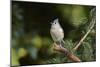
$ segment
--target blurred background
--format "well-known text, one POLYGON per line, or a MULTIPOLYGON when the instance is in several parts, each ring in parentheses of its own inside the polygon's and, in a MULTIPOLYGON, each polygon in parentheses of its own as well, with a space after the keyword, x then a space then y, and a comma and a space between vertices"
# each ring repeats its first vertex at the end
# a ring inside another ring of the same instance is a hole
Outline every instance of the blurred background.
POLYGON ((62 54, 59 53, 54 51, 53 50, 52 45, 53 47, 53 41, 50 34, 50 25, 51 27, 50 21, 51 23, 54 19, 58 18, 61 25, 64 30, 64 34, 65 34, 64 40, 66 43, 65 48, 69 49, 71 51, 77 56, 84 62, 89 61, 95 61, 96 59, 96 28, 94 27, 82 44, 75 53, 72 50, 75 46, 86 33, 91 25, 90 24, 91 19, 96 15, 95 10, 96 6, 80 5, 63 4, 47 3, 30 2, 12 1, 11 14, 12 12, 11 16, 12 20, 11 25, 12 26, 11 29, 11 62, 12 66, 23 65, 30 65, 49 64, 53 64, 64 63, 73 62, 70 60, 62 54), (94 9, 93 11, 91 10, 94 9))

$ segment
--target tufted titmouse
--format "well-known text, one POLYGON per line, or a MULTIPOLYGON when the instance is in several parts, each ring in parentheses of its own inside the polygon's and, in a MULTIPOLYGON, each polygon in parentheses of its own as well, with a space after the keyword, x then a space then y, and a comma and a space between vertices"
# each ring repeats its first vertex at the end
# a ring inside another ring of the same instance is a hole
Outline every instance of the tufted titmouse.
POLYGON ((58 18, 56 19, 51 23, 51 27, 50 32, 51 36, 54 41, 55 42, 61 46, 64 46, 65 43, 63 39, 64 37, 64 32, 60 24, 59 23, 58 18))

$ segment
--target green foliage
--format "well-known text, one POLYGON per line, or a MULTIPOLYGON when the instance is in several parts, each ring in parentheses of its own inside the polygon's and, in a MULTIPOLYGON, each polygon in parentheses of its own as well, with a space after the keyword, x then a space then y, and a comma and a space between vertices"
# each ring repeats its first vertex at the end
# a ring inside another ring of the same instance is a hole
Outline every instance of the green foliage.
POLYGON ((11 59, 12 63, 10 64, 13 66, 19 65, 18 58, 18 56, 15 50, 16 49, 11 49, 12 52, 11 57, 12 55, 11 59))
POLYGON ((93 57, 93 49, 91 45, 87 42, 83 42, 83 44, 82 44, 84 48, 82 55, 82 60, 85 61, 90 61, 94 60, 93 57))
POLYGON ((32 42, 33 46, 37 48, 41 48, 42 44, 41 45, 42 41, 42 40, 40 36, 36 35, 32 40, 32 42))

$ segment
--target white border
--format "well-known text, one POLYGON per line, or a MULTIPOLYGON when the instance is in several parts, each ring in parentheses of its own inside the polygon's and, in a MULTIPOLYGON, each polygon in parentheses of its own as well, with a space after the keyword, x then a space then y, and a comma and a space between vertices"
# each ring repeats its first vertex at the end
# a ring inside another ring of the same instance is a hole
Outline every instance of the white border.
POLYGON ((8 67, 10 62, 10 8, 9 10, 10 6, 10 1, 8 0, 0 0, 0 67, 8 67))
MULTIPOLYGON (((10 62, 10 0, 0 0, 0 67, 11 67, 9 66, 10 62)), ((100 32, 99 27, 100 29, 100 23, 99 18, 100 20, 100 16, 99 12, 100 14, 99 0, 98 1, 96 4, 96 0, 29 0, 28 1, 41 2, 45 2, 56 3, 60 3, 75 4, 90 5, 98 5, 97 9, 98 7, 97 14, 98 12, 97 17, 96 23, 97 27, 96 25, 97 31, 97 49, 96 47, 97 51, 97 55, 96 55, 97 57, 96 62, 91 62, 77 63, 60 64, 45 65, 39 65, 33 67, 98 67, 97 65, 99 65, 100 67, 99 62, 100 64, 100 43, 99 45, 100 37, 100 32)), ((27 0, 18 0, 21 1, 27 1, 27 0)), ((34 66, 25 66, 28 67, 32 67, 34 66)))
POLYGON ((60 3, 67 4, 65 3, 71 4, 75 4, 88 5, 96 5, 96 0, 13 0, 16 1, 22 1, 35 2, 43 2, 56 3, 60 3))

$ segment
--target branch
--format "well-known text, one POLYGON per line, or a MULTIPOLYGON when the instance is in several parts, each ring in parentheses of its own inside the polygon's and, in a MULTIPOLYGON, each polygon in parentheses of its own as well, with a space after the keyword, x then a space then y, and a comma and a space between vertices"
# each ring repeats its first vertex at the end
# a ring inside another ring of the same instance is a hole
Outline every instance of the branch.
POLYGON ((81 60, 70 52, 66 49, 58 44, 54 43, 54 47, 53 48, 54 50, 64 54, 66 56, 71 60, 75 62, 81 62, 81 60))
POLYGON ((89 30, 87 32, 79 42, 74 48, 73 50, 76 51, 78 48, 82 43, 91 31, 93 28, 95 24, 95 19, 92 19, 91 23, 89 24, 91 25, 89 30))

